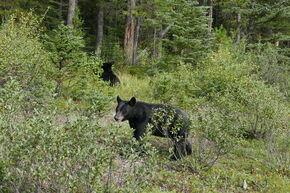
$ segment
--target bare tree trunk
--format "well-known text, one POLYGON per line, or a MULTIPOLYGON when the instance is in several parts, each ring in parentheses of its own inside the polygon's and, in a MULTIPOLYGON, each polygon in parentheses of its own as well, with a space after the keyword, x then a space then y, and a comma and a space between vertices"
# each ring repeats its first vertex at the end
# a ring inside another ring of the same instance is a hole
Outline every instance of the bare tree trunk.
POLYGON ((241 15, 240 10, 237 14, 237 30, 236 43, 239 44, 241 39, 241 15))
POLYGON ((212 30, 213 16, 213 0, 208 0, 209 12, 209 16, 208 14, 209 20, 208 26, 209 32, 210 34, 212 30))
POLYGON ((133 50, 133 54, 132 63, 133 65, 137 63, 137 53, 138 41, 139 37, 140 25, 140 18, 138 18, 137 17, 136 22, 134 37, 133 50))
POLYGON ((97 31, 96 44, 95 52, 98 54, 102 53, 101 52, 101 46, 103 37, 103 33, 104 19, 104 10, 103 5, 100 5, 98 13, 97 31))
POLYGON ((162 25, 161 28, 161 29, 159 33, 158 32, 158 37, 157 42, 156 51, 155 55, 159 58, 162 57, 162 40, 166 34, 170 29, 173 25, 172 23, 171 25, 169 25, 163 29, 162 25))
POLYGON ((157 50, 156 47, 157 38, 156 33, 157 35, 157 31, 156 27, 154 27, 153 40, 153 57, 156 57, 157 56, 156 51, 157 50))
POLYGON ((136 7, 136 0, 128 0, 129 4, 130 2, 129 14, 127 17, 127 25, 125 30, 124 47, 125 61, 127 65, 132 65, 133 63, 134 47, 135 29, 135 19, 133 16, 132 12, 136 7))
POLYGON ((71 27, 72 28, 74 27, 73 23, 73 19, 75 11, 77 0, 69 0, 68 12, 67 17, 67 25, 71 27))

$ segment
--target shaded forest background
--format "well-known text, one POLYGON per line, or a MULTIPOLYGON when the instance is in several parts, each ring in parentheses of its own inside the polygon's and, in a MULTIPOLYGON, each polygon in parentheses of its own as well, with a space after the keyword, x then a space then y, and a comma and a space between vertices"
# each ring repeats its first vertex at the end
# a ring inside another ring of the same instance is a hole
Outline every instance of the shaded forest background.
POLYGON ((290 163, 289 148, 289 104, 290 2, 285 0, 80 0, 0 0, 0 192, 243 192, 289 192, 290 183, 289 176, 290 163), (169 140, 145 135, 141 148, 132 138, 132 131, 126 123, 115 123, 112 119, 117 94, 126 100, 135 95, 141 101, 176 105, 188 112, 192 121, 191 138, 194 154, 176 162, 168 161, 172 152, 169 140), (122 83, 113 87, 100 78, 103 62, 114 62, 113 69, 122 83))

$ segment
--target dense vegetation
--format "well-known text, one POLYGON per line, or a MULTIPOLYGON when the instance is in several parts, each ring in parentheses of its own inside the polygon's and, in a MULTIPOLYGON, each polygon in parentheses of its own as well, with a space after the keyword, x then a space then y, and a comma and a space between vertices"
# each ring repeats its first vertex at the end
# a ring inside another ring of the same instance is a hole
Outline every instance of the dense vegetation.
POLYGON ((0 192, 244 192, 290 192, 289 93, 290 3, 285 0, 264 0, 260 1, 242 0, 219 0, 215 1, 169 0, 124 1, 118 0, 107 1, 99 0, 61 0, 37 1, 23 0, 7 1, 0 1, 0 192), (132 137, 132 131, 127 123, 114 122, 113 118, 117 94, 126 100, 133 96, 142 101, 175 105, 185 110, 191 118, 190 137, 195 153, 177 161, 170 161, 172 150, 171 140, 145 135, 142 147, 132 137), (122 83, 113 87, 100 78, 102 62, 115 62, 114 70, 122 83))

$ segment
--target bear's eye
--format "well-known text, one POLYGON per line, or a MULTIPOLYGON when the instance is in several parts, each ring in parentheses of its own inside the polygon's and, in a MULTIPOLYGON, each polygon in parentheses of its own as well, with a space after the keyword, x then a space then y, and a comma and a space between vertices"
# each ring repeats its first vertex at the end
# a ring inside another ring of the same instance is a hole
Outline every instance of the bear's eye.
POLYGON ((127 112, 127 110, 125 106, 124 106, 120 108, 120 112, 122 112, 122 114, 126 114, 127 112))

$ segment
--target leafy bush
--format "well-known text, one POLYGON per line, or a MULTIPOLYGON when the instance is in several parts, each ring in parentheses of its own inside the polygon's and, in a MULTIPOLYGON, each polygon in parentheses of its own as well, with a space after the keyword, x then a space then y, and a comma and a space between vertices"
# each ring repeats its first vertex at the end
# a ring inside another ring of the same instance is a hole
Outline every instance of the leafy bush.
POLYGON ((247 133, 252 132, 253 137, 261 137, 271 130, 270 124, 274 124, 272 128, 277 129, 285 128, 286 124, 288 109, 282 94, 276 88, 265 85, 262 81, 257 80, 255 76, 250 74, 257 68, 252 63, 248 63, 249 56, 244 53, 242 49, 237 49, 233 52, 229 50, 236 48, 222 48, 218 53, 214 55, 196 69, 184 66, 180 66, 176 72, 170 73, 164 73, 152 80, 153 90, 153 97, 160 99, 166 103, 173 103, 185 108, 190 106, 190 110, 194 110, 198 105, 209 102, 215 107, 220 109, 226 112, 230 115, 236 115, 243 126, 240 130, 247 133), (255 125, 258 120, 258 125, 255 125), (178 92, 175 91, 177 87, 178 92))
POLYGON ((12 15, 8 21, 1 26, 0 33, 0 82, 2 82, 2 87, 8 80, 17 80, 23 92, 26 93, 24 100, 29 103, 44 103, 44 99, 50 96, 51 91, 54 85, 55 84, 46 77, 50 71, 50 61, 47 53, 39 40, 39 26, 40 20, 31 13, 24 14, 20 13, 12 15))
POLYGON ((288 131, 274 135, 271 136, 267 144, 266 156, 264 157, 263 162, 273 170, 273 171, 281 173, 286 175, 289 174, 290 170, 290 145, 288 140, 289 138, 289 131, 288 131))
POLYGON ((96 56, 89 56, 84 50, 84 41, 77 31, 63 24, 60 24, 57 29, 53 30, 50 34, 45 36, 44 41, 45 48, 50 52, 51 61, 52 59, 54 66, 51 76, 57 83, 55 90, 55 94, 58 96, 62 96, 66 98, 70 98, 76 101, 84 101, 91 110, 100 112, 103 111, 112 98, 111 97, 114 93, 104 82, 99 79, 99 77, 101 70, 102 61, 96 58, 96 56))
POLYGON ((101 185, 101 181, 104 167, 109 156, 111 156, 105 145, 103 148, 97 140, 100 133, 101 127, 86 118, 77 118, 75 119, 65 116, 61 118, 56 111, 48 112, 38 109, 36 114, 31 117, 26 114, 12 114, 7 107, 1 117, 0 139, 1 153, 1 161, 3 173, 0 188, 9 190, 9 192, 15 192, 23 190, 32 192, 40 189, 47 192, 61 190, 66 192, 77 191, 86 191, 99 189, 101 185))
POLYGON ((62 85, 64 81, 69 81, 77 75, 78 71, 82 69, 86 61, 86 55, 84 51, 83 52, 84 46, 84 41, 81 36, 77 35, 77 31, 63 24, 60 24, 57 29, 53 30, 50 34, 44 37, 44 44, 47 50, 49 51, 51 60, 53 64, 53 72, 51 76, 57 83, 55 91, 58 96, 61 96, 62 89, 63 85, 62 85))
POLYGON ((115 192, 114 189, 119 190, 116 192, 141 192, 145 188, 149 187, 156 171, 157 163, 156 149, 148 141, 149 135, 145 135, 142 141, 142 147, 139 142, 132 138, 132 134, 127 133, 124 138, 124 133, 125 129, 120 126, 109 125, 110 129, 108 131, 107 144, 111 146, 113 152, 118 155, 111 159, 112 163, 107 173, 107 192, 115 192))
POLYGON ((287 97, 289 97, 290 82, 289 69, 289 58, 287 55, 287 50, 280 49, 270 44, 257 44, 255 49, 251 53, 255 56, 252 56, 252 62, 256 64, 258 66, 258 70, 257 71, 262 80, 264 80, 267 84, 272 85, 278 86, 281 92, 287 97), (286 53, 282 52, 286 51, 286 53))
POLYGON ((175 72, 167 73, 163 73, 155 77, 151 82, 153 89, 153 98, 161 101, 167 103, 175 104, 193 113, 192 117, 193 121, 193 131, 197 141, 195 159, 206 167, 210 166, 212 161, 216 161, 220 156, 231 150, 238 141, 240 137, 253 138, 263 138, 268 137, 275 133, 285 132, 287 125, 287 118, 289 110, 282 94, 274 87, 269 86, 257 79, 257 77, 254 73, 257 67, 253 62, 251 53, 245 53, 243 45, 239 47, 224 46, 207 60, 196 68, 189 67, 183 65, 179 66, 175 72))
POLYGON ((210 169, 218 160, 222 156, 226 154, 238 145, 239 141, 239 126, 236 120, 238 117, 234 114, 229 113, 221 109, 209 105, 209 104, 199 107, 197 115, 193 118, 194 141, 194 154, 196 164, 194 169, 199 170, 201 166, 204 169, 210 169))

